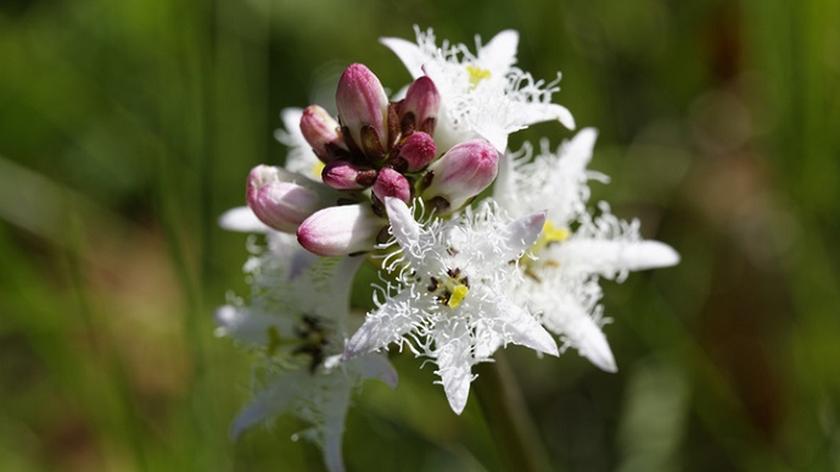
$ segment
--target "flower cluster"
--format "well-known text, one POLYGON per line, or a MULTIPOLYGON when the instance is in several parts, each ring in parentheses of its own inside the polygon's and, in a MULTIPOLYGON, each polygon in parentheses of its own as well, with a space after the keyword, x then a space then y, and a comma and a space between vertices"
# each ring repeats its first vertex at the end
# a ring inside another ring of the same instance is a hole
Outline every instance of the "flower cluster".
POLYGON ((638 220, 623 221, 612 215, 606 203, 599 203, 594 213, 588 206, 590 180, 606 182, 607 176, 587 170, 597 132, 586 128, 553 153, 545 140, 536 155, 530 143, 514 154, 507 150, 508 135, 539 121, 556 120, 571 129, 575 123, 567 109, 551 101, 560 79, 546 83, 515 67, 518 33, 504 30, 474 53, 463 44, 437 43, 432 32, 417 30, 417 43, 395 38, 381 39, 405 64, 414 80, 392 101, 375 74, 362 64, 348 65, 338 81, 335 103, 337 118, 318 105, 283 111, 284 128, 276 137, 290 148, 285 167, 259 165, 247 177, 246 206, 227 211, 219 221, 226 229, 263 234, 263 243, 251 242, 252 254, 245 267, 251 289, 249 299, 231 298, 218 312, 219 332, 251 347, 257 357, 255 397, 235 421, 233 433, 288 410, 313 425, 307 436, 321 446, 329 470, 343 470, 339 445, 352 392, 366 378, 378 378, 393 386, 397 376, 380 352, 394 345, 433 361, 452 410, 461 414, 467 402, 475 364, 491 361, 494 352, 513 343, 554 357, 570 346, 605 371, 616 372, 616 363, 603 332, 602 279, 622 280, 632 271, 677 264, 679 255, 664 243, 641 239, 638 220), (382 283, 370 287, 375 308, 363 318, 350 316, 349 297, 354 273, 365 258, 378 266, 382 283), (492 197, 473 203, 494 182, 492 197))

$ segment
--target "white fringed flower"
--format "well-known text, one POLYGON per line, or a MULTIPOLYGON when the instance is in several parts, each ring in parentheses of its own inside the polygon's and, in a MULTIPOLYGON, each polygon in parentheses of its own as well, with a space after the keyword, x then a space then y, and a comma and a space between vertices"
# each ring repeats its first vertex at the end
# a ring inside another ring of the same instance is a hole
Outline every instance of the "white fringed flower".
POLYGON ((494 193, 499 204, 513 215, 524 215, 537 211, 546 211, 547 217, 542 233, 530 252, 535 257, 522 259, 520 266, 524 276, 514 290, 514 298, 540 315, 543 324, 603 370, 613 372, 617 370, 613 355, 601 328, 603 322, 598 277, 622 281, 630 271, 676 265, 679 260, 678 253, 665 243, 640 238, 638 220, 623 221, 612 215, 606 203, 600 203, 597 216, 589 215, 586 206, 589 195, 588 180, 609 181, 605 175, 587 170, 597 134, 594 129, 583 129, 570 141, 563 144, 556 153, 550 152, 547 141, 542 141, 540 154, 532 159, 533 150, 527 143, 519 153, 508 155, 502 164, 494 193))
POLYGON ((353 276, 362 259, 345 257, 319 258, 301 248, 292 235, 272 231, 267 233, 268 248, 251 243, 252 255, 245 265, 251 292, 248 302, 230 296, 229 304, 217 309, 218 333, 230 337, 254 350, 259 362, 254 372, 255 395, 250 404, 243 409, 234 422, 230 434, 235 437, 247 428, 285 412, 296 415, 312 426, 302 435, 321 446, 328 471, 344 471, 341 455, 341 438, 352 392, 366 378, 376 378, 392 386, 396 384, 396 374, 384 356, 374 354, 358 358, 345 363, 338 363, 347 332, 349 292, 353 276))
POLYGON ((520 276, 517 263, 524 251, 536 241, 544 222, 544 214, 540 212, 515 220, 508 218, 491 202, 485 202, 475 211, 468 209, 453 220, 445 221, 435 218, 423 225, 416 221, 411 211, 400 199, 388 198, 385 203, 390 221, 395 250, 383 260, 383 268, 396 276, 396 285, 383 286, 384 300, 377 300, 378 309, 370 313, 362 326, 346 344, 345 359, 381 349, 392 343, 407 344, 415 354, 429 357, 436 362, 440 378, 452 410, 460 414, 465 406, 473 376, 471 370, 473 365, 488 359, 500 344, 514 343, 553 355, 559 354, 556 343, 532 315, 505 295, 504 288, 520 276))
POLYGON ((576 126, 572 115, 565 107, 551 102, 552 95, 559 90, 560 76, 550 82, 534 79, 531 74, 515 67, 519 33, 508 29, 499 33, 483 47, 477 39, 477 53, 473 54, 464 44, 450 44, 446 40, 438 47, 431 29, 424 32, 415 26, 417 44, 398 38, 381 38, 381 42, 395 53, 405 65, 414 79, 427 74, 434 82, 440 93, 442 108, 435 134, 440 149, 447 149, 461 141, 479 136, 488 140, 501 152, 505 151, 509 134, 539 122, 557 120, 571 130, 576 126))

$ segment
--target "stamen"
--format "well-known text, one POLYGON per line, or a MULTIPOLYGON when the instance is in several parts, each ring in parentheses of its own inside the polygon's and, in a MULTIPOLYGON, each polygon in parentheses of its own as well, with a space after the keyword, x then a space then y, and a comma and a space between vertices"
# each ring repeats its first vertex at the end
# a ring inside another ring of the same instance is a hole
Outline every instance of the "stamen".
POLYGON ((458 307, 469 293, 469 289, 466 285, 462 284, 457 284, 452 290, 451 296, 449 298, 447 305, 450 308, 454 309, 458 307))
POLYGON ((547 219, 544 224, 542 231, 537 241, 532 245, 531 250, 535 254, 552 243, 562 242, 569 238, 570 234, 569 230, 567 228, 555 226, 552 220, 547 219))
POLYGON ((469 81, 472 87, 474 88, 483 80, 490 78, 491 74, 489 70, 485 69, 472 65, 467 65, 466 68, 469 75, 469 81))

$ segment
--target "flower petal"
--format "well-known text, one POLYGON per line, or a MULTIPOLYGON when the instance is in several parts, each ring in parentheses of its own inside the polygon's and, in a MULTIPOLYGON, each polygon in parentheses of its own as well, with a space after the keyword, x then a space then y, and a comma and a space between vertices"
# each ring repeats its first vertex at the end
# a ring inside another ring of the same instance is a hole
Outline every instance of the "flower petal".
POLYGON ((454 323, 449 333, 439 333, 435 336, 436 350, 436 362, 438 366, 437 374, 439 375, 450 406, 455 413, 460 415, 465 407, 469 394, 470 384, 473 379, 471 368, 475 362, 471 352, 471 339, 464 323, 454 323))
POLYGON ((562 157, 561 162, 565 168, 565 172, 574 175, 578 175, 584 173, 592 157, 594 147, 598 134, 595 128, 588 127, 580 130, 572 139, 565 143, 559 153, 562 157))
POLYGON ((229 336, 240 342, 257 345, 265 345, 268 341, 267 333, 269 328, 276 325, 277 318, 255 312, 245 307, 237 307, 230 305, 223 305, 216 310, 215 315, 216 322, 218 326, 217 330, 217 334, 223 336, 229 336))
POLYGON ((226 230, 242 232, 259 233, 266 233, 272 231, 269 227, 260 221, 249 207, 245 206, 241 206, 230 209, 226 211, 219 217, 218 222, 219 226, 226 230))
POLYGON ((282 141, 284 144, 291 145, 304 145, 306 142, 300 130, 300 124, 303 112, 302 108, 294 107, 281 109, 280 115, 285 129, 288 134, 294 138, 294 143, 289 143, 282 141))
POLYGON ((518 219, 507 225, 506 229, 508 253, 502 256, 507 260, 516 260, 529 248, 536 242, 544 226, 546 216, 544 212, 539 212, 518 219))
POLYGON ((322 424, 316 426, 321 432, 321 446, 326 469, 330 472, 343 472, 345 468, 342 456, 342 439, 345 427, 345 422, 352 392, 352 384, 348 382, 333 384, 326 391, 322 407, 324 416, 322 424))
POLYGON ((411 211, 408 207, 405 202, 397 198, 387 197, 385 201, 386 210, 390 221, 393 236, 397 241, 400 246, 407 254, 411 254, 411 248, 419 241, 421 230, 419 223, 415 220, 411 211))
POLYGON ((516 57, 519 39, 518 31, 510 30, 504 30, 495 35, 491 40, 478 51, 478 62, 481 67, 489 70, 494 75, 504 75, 510 67, 516 63, 516 57))
POLYGON ((554 120, 557 120, 568 129, 574 130, 576 126, 574 118, 568 109, 560 105, 553 103, 531 102, 512 102, 510 116, 518 117, 517 122, 520 128, 524 128, 537 123, 554 120))
POLYGON ((573 239, 550 248, 552 258, 557 259, 568 271, 597 273, 610 278, 623 271, 633 271, 672 266, 678 263, 680 259, 678 254, 673 248, 661 242, 652 240, 632 241, 593 239, 583 238, 573 239))
POLYGON ((412 330, 418 322, 422 321, 424 314, 424 297, 414 292, 413 287, 407 287, 397 294, 390 298, 375 311, 367 315, 365 321, 347 343, 345 347, 344 358, 348 359, 363 353, 371 352, 385 347, 390 343, 400 341, 403 335, 412 330))
POLYGON ((309 389, 313 377, 306 372, 298 371, 281 377, 264 390, 258 393, 250 403, 238 414, 231 427, 230 438, 235 439, 245 430, 262 421, 285 411, 298 393, 309 389))
POLYGON ((380 38, 379 42, 393 51, 407 68, 413 79, 415 79, 423 75, 422 67, 427 58, 423 53, 417 44, 400 38, 386 37, 380 38))
POLYGON ((577 350, 581 356, 585 357, 602 370, 612 373, 617 372, 617 366, 612 352, 602 329, 580 304, 571 300, 566 300, 566 302, 555 305, 550 312, 546 314, 543 321, 547 328, 559 334, 573 347, 577 350))
POLYGON ((485 119, 474 123, 476 133, 488 141, 495 149, 501 153, 504 153, 507 147, 509 133, 499 122, 485 119))
POLYGON ((543 353, 555 356, 559 356, 559 351, 556 343, 550 333, 548 333, 532 315, 525 310, 512 304, 500 304, 500 311, 504 311, 498 318, 504 322, 504 329, 506 341, 527 347, 543 353))

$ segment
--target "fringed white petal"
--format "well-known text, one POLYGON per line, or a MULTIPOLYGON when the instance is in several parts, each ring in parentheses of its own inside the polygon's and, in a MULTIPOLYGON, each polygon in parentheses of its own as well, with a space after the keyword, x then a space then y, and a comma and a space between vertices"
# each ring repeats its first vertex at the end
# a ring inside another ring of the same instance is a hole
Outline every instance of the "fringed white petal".
POLYGON ((426 56, 417 44, 400 38, 385 37, 379 39, 380 43, 392 50, 403 63, 411 75, 414 80, 423 75, 422 66, 428 60, 426 56))
POLYGON ((584 175, 592 157, 594 148, 598 133, 596 129, 591 127, 582 129, 570 140, 564 143, 559 150, 560 162, 564 169, 569 175, 574 176, 584 175))
POLYGON ((266 233, 274 231, 259 220, 249 207, 243 206, 233 208, 226 211, 218 218, 218 223, 221 228, 232 231, 254 233, 266 233))
POLYGON ((471 350, 471 343, 470 336, 463 321, 452 323, 452 327, 446 332, 438 333, 435 338, 436 348, 436 362, 438 366, 437 374, 439 375, 450 406, 455 413, 460 415, 465 407, 469 394, 470 384, 473 378, 471 371, 474 361, 471 350))
POLYGON ((477 120, 474 124, 475 132, 490 143, 499 153, 504 153, 507 148, 509 131, 498 122, 487 119, 482 120, 477 120))
POLYGON ((659 241, 648 240, 634 241, 574 238, 550 249, 552 258, 558 260, 568 271, 582 273, 597 273, 605 277, 611 278, 626 271, 633 271, 672 266, 679 262, 679 255, 673 248, 659 241))
POLYGON ((544 212, 539 212, 518 219, 507 225, 506 230, 508 254, 503 255, 508 260, 516 260, 522 255, 524 251, 532 246, 536 241, 542 231, 546 216, 544 212))
MULTIPOLYGON (((575 295, 558 288, 558 295, 553 304, 544 307, 543 322, 548 329, 558 334, 569 345, 577 350, 581 356, 585 357, 602 370, 613 373, 617 371, 615 360, 606 338, 598 322, 590 313, 591 309, 586 309, 583 304, 592 306, 596 300, 587 300, 579 298, 582 294, 575 295)), ((597 285, 593 285, 592 289, 597 289, 597 285)), ((596 297, 600 295, 600 290, 596 290, 598 294, 596 297)))
POLYGON ((399 342, 405 334, 412 330, 424 317, 424 305, 417 303, 418 295, 414 293, 413 287, 407 287, 395 296, 391 297, 375 311, 367 315, 365 321, 347 343, 345 350, 345 358, 351 358, 361 354, 381 349, 393 342, 399 342))
POLYGON ((519 35, 517 31, 513 30, 503 30, 495 35, 491 40, 478 51, 477 60, 481 67, 490 71, 491 75, 504 75, 508 69, 516 63, 516 58, 519 39, 519 35))
POLYGON ((509 342, 527 347, 543 353, 555 356, 559 356, 559 351, 556 343, 553 338, 540 324, 534 317, 525 310, 512 304, 506 304, 499 308, 504 311, 498 315, 499 319, 504 323, 505 340, 509 342))
POLYGON ((284 321, 264 314, 255 312, 246 307, 236 307, 232 305, 225 305, 218 308, 215 313, 215 317, 217 325, 217 335, 228 336, 240 342, 253 345, 264 346, 268 341, 268 329, 273 326, 277 327, 278 321, 284 321))
POLYGON ((525 128, 533 124, 549 121, 558 120, 566 129, 574 130, 576 126, 573 116, 567 108, 558 104, 541 102, 515 101, 510 104, 511 109, 509 113, 515 120, 517 129, 525 128))
POLYGON ((316 441, 322 449, 323 456, 326 467, 329 472, 341 472, 345 470, 342 451, 342 439, 345 428, 345 423, 353 386, 349 383, 342 383, 333 386, 326 391, 321 405, 323 418, 321 424, 316 424, 315 428, 321 430, 316 432, 316 441))
POLYGON ((236 439, 245 430, 288 409, 300 391, 305 390, 312 384, 312 376, 304 372, 290 373, 275 381, 266 389, 256 394, 253 400, 238 414, 231 427, 230 433, 231 439, 236 439))
POLYGON ((410 253, 413 246, 417 244, 420 238, 421 228, 419 224, 414 218, 412 212, 404 202, 397 198, 387 197, 385 200, 386 211, 391 225, 392 233, 400 246, 406 253, 410 253))
POLYGON ((567 332, 567 336, 580 354, 588 359, 599 368, 607 372, 614 373, 618 370, 613 354, 605 335, 602 330, 594 321, 590 316, 579 318, 579 323, 575 326, 576 332, 567 332))

